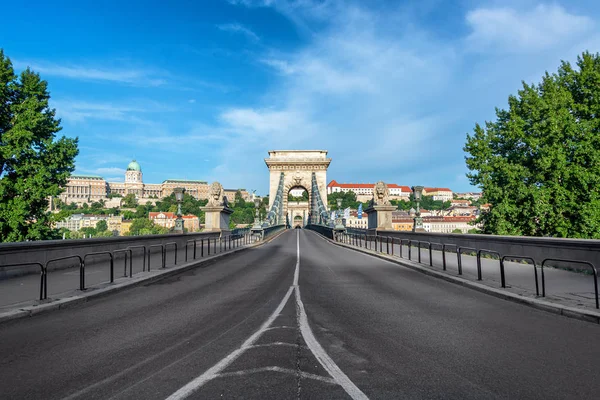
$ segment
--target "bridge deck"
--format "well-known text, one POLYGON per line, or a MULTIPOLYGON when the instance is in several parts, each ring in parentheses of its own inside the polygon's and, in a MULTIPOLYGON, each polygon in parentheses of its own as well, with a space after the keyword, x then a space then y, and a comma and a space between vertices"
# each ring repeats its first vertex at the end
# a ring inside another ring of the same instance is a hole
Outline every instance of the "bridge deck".
POLYGON ((357 252, 331 245, 312 232, 292 229, 268 244, 160 282, 135 288, 78 306, 0 325, 0 398, 169 398, 257 398, 458 398, 462 399, 505 398, 595 398, 599 392, 600 347, 595 345, 600 333, 598 325, 550 314, 473 291, 357 252))

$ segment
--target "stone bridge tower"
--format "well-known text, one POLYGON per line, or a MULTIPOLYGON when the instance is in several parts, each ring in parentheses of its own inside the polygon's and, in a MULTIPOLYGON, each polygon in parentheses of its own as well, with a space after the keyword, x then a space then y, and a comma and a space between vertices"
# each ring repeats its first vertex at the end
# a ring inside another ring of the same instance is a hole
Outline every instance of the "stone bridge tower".
POLYGON ((293 224, 295 219, 302 218, 303 224, 306 224, 313 200, 312 187, 312 177, 314 172, 316 179, 319 193, 323 203, 327 205, 327 169, 332 160, 327 157, 327 151, 322 150, 274 150, 269 152, 269 157, 264 160, 269 169, 270 173, 269 210, 275 200, 282 172, 284 176, 283 209, 283 215, 288 217, 289 223, 293 224), (296 202, 288 204, 288 196, 291 190, 297 188, 301 188, 307 191, 309 197, 307 202, 296 202))

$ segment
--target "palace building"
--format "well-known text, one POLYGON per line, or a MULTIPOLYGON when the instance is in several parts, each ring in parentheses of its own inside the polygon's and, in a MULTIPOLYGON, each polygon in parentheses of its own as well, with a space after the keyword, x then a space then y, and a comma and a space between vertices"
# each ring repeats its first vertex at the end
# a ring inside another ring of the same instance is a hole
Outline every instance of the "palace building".
MULTIPOLYGON (((141 165, 134 160, 127 165, 124 182, 109 182, 100 176, 84 175, 73 175, 69 178, 64 192, 60 195, 60 199, 66 203, 74 202, 78 204, 96 202, 100 200, 107 200, 112 193, 124 197, 129 194, 134 194, 138 200, 147 199, 160 199, 170 196, 176 187, 184 187, 187 193, 197 199, 208 199, 209 187, 207 181, 167 179, 160 184, 144 183, 141 165)), ((243 198, 247 200, 251 197, 245 189, 240 189, 243 198)), ((229 190, 228 197, 229 201, 233 201, 236 190, 229 190)))

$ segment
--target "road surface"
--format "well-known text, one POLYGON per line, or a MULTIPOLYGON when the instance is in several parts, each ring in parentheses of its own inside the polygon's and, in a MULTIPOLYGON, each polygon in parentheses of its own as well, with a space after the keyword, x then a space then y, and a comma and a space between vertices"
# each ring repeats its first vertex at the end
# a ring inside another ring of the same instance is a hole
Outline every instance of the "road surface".
POLYGON ((353 399, 450 399, 526 398, 539 399, 596 398, 600 392, 600 347, 596 343, 600 335, 599 325, 555 315, 482 294, 357 252, 332 245, 311 231, 290 230, 266 245, 237 253, 192 271, 147 286, 137 287, 74 307, 0 325, 0 398, 5 399, 196 399, 221 398, 268 399, 302 398, 353 399))

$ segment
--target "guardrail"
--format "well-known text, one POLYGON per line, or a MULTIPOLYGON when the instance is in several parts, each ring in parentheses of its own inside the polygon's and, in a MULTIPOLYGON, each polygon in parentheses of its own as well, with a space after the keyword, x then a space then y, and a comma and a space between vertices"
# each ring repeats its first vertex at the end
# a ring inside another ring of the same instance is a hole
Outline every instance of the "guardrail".
POLYGON ((124 265, 124 277, 127 277, 127 265, 128 253, 129 255, 129 277, 133 276, 132 275, 132 264, 133 260, 132 251, 131 249, 121 249, 113 251, 113 258, 116 254, 123 253, 125 254, 124 265))
MULTIPOLYGON (((109 283, 114 283, 114 267, 116 256, 124 253, 123 277, 133 277, 133 268, 134 252, 141 252, 142 272, 150 271, 152 255, 157 255, 151 250, 160 248, 160 253, 162 268, 166 268, 167 254, 172 251, 174 258, 174 266, 178 263, 179 246, 177 242, 168 242, 163 244, 135 245, 122 249, 118 249, 111 251, 97 251, 86 253, 82 255, 72 255, 50 259, 44 263, 38 262, 28 262, 0 265, 0 268, 15 268, 33 266, 38 266, 40 271, 39 300, 48 300, 48 267, 60 261, 72 260, 79 269, 79 290, 86 290, 85 271, 90 258, 97 258, 101 256, 108 258, 109 268, 109 283), (127 270, 129 262, 129 274, 127 270)), ((246 230, 241 233, 218 238, 201 238, 190 239, 185 242, 185 261, 189 262, 189 247, 192 243, 194 247, 192 255, 193 260, 197 260, 197 245, 200 244, 200 257, 204 259, 206 250, 206 256, 211 256, 211 243, 213 247, 212 255, 216 255, 217 240, 219 244, 220 252, 226 252, 250 244, 249 234, 246 230)), ((276 226, 269 230, 269 235, 279 231, 284 227, 276 226)))
MULTIPOLYGON (((379 235, 371 236, 361 233, 341 233, 337 235, 332 235, 332 239, 352 246, 363 247, 363 240, 365 249, 394 256, 394 245, 399 244, 399 258, 404 258, 403 248, 407 245, 408 253, 408 260, 413 261, 412 247, 416 248, 418 253, 417 262, 422 264, 421 251, 424 247, 429 251, 429 266, 434 268, 433 257, 433 247, 441 248, 442 262, 442 269, 447 272, 447 253, 456 253, 457 261, 457 275, 463 275, 463 255, 468 254, 476 258, 476 266, 477 280, 482 281, 484 277, 482 271, 482 258, 489 256, 498 260, 499 264, 501 287, 506 288, 505 262, 527 261, 533 266, 536 296, 546 297, 544 268, 550 263, 556 263, 573 265, 574 264, 586 266, 591 270, 593 276, 595 308, 600 309, 600 299, 598 285, 598 271, 592 262, 584 260, 569 259, 552 257, 553 258, 544 258, 539 264, 532 256, 510 254, 504 255, 499 251, 491 249, 479 248, 448 243, 439 243, 411 238, 399 238, 396 242, 393 237, 379 235), (542 289, 540 295, 538 275, 538 267, 541 272, 541 281, 542 289), (387 243, 384 250, 383 242, 387 243), (389 246, 391 242, 391 252, 389 246)), ((318 229, 312 229, 320 233, 318 229)))

